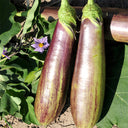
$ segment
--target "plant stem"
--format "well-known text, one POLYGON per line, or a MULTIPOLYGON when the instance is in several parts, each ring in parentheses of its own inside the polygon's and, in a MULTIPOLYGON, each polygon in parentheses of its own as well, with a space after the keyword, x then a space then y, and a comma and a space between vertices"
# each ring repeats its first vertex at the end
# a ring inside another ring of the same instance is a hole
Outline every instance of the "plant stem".
MULTIPOLYGON (((7 57, 11 57, 17 54, 19 52, 15 52, 10 55, 7 57)), ((4 57, 6 58, 1 59, 0 62, 0 63, 8 59, 9 58, 4 57)))
POLYGON ((70 5, 68 2, 68 0, 61 0, 61 5, 58 12, 58 17, 60 22, 66 24, 68 27, 73 29, 72 26, 72 25, 76 26, 76 14, 75 9, 71 6, 70 5))
POLYGON ((68 5, 68 3, 69 5, 68 0, 61 0, 61 5, 68 5))
POLYGON ((95 3, 94 0, 88 0, 88 4, 91 5, 95 3))
POLYGON ((3 117, 6 124, 11 128, 13 128, 10 124, 5 117, 3 117))

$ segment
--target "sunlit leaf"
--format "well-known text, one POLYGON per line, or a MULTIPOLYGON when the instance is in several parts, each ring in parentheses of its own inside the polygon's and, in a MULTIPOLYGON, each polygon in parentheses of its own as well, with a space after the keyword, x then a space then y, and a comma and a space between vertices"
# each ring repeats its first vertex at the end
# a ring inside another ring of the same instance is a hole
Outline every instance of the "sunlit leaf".
POLYGON ((23 29, 23 34, 28 33, 26 32, 30 31, 31 28, 34 20, 38 14, 39 12, 39 8, 40 0, 35 0, 35 1, 32 7, 28 12, 27 14, 27 18, 23 29))
POLYGON ((46 35, 50 35, 50 39, 52 39, 52 36, 56 25, 57 21, 55 21, 49 24, 49 28, 45 33, 46 35))
POLYGON ((25 80, 25 83, 26 81, 29 85, 35 78, 35 75, 36 71, 31 71, 27 76, 25 80))
POLYGON ((16 10, 14 6, 11 4, 9 0, 0 0, 0 18, 1 16, 0 21, 0 56, 2 53, 3 45, 7 44, 12 37, 18 33, 21 29, 21 25, 17 22, 14 19, 15 13, 16 15, 16 10))
POLYGON ((52 36, 56 25, 57 21, 54 21, 50 22, 46 20, 42 17, 40 16, 38 19, 37 25, 38 27, 38 37, 45 35, 49 36, 48 35, 50 36, 50 41, 52 38, 52 36))
POLYGON ((31 83, 32 89, 32 93, 35 94, 36 94, 39 81, 39 79, 36 80, 31 83))
POLYGON ((15 113, 19 111, 18 103, 17 105, 16 103, 12 97, 6 93, 4 93, 4 94, 0 100, 0 113, 8 114, 15 115, 15 113))
POLYGON ((106 45, 106 72, 106 91, 104 103, 104 107, 103 108, 101 121, 97 124, 98 128, 112 128, 114 125, 119 127, 120 128, 127 128, 128 126, 128 120, 127 122, 128 116, 128 68, 128 46, 123 44, 117 44, 113 43, 110 45, 106 45))
POLYGON ((14 56, 9 60, 6 62, 6 68, 9 68, 7 67, 11 68, 16 69, 12 71, 15 73, 15 71, 17 75, 22 76, 19 78, 23 77, 22 78, 24 81, 29 72, 37 68, 37 64, 36 61, 30 58, 26 55, 22 55, 18 56, 14 56))
POLYGON ((27 100, 28 108, 28 112, 25 118, 25 122, 29 124, 30 123, 38 124, 39 126, 39 123, 35 115, 34 108, 32 104, 32 103, 34 100, 34 98, 29 96, 28 98, 27 96, 26 102, 27 100))
POLYGON ((33 71, 31 71, 27 76, 25 80, 25 82, 29 83, 28 84, 32 83, 32 81, 34 81, 40 76, 41 72, 40 68, 39 70, 35 71, 37 70, 33 71))
POLYGON ((0 99, 2 97, 5 92, 6 88, 6 83, 2 81, 0 81, 0 99))

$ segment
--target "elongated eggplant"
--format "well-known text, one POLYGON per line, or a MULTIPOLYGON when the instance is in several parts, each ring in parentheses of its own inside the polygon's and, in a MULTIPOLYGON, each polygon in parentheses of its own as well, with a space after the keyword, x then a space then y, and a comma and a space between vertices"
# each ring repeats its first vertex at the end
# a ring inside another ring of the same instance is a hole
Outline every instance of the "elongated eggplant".
POLYGON ((93 127, 99 119, 102 109, 103 102, 105 89, 105 57, 104 38, 103 25, 102 12, 98 5, 92 0, 92 1, 88 0, 88 2, 83 9, 83 13, 82 18, 80 32, 78 47, 76 58, 75 65, 72 82, 71 91, 71 95, 70 99, 71 103, 71 112, 75 123, 77 128, 93 128, 93 127))
POLYGON ((69 86, 70 76, 70 68, 72 51, 75 37, 74 36, 74 32, 75 28, 71 26, 76 26, 76 23, 75 18, 76 20, 75 10, 68 4, 68 0, 62 0, 61 2, 61 6, 58 13, 59 17, 59 19, 57 22, 50 46, 45 60, 44 66, 41 73, 40 79, 37 90, 34 108, 35 108, 35 113, 37 118, 41 124, 46 126, 47 125, 54 120, 60 114, 62 109, 63 109, 66 99, 67 91, 69 86))
POLYGON ((128 43, 128 12, 122 12, 124 13, 116 14, 112 17, 112 20, 110 25, 110 28, 113 39, 119 42, 124 42, 128 43))

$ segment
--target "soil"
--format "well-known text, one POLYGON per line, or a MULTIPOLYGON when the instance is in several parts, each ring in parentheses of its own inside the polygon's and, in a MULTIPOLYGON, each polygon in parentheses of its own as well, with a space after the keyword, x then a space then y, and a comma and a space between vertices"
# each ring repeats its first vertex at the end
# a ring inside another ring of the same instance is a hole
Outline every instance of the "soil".
MULTIPOLYGON (((69 106, 63 114, 62 114, 54 121, 48 126, 46 127, 49 128, 76 128, 76 127, 73 121, 70 109, 70 108, 69 106)), ((13 128, 44 128, 43 126, 39 126, 32 124, 29 125, 23 122, 22 120, 10 115, 9 115, 5 117, 7 118, 6 119, 12 127, 13 128)), ((0 128, 10 128, 8 124, 3 120, 0 120, 0 128)))

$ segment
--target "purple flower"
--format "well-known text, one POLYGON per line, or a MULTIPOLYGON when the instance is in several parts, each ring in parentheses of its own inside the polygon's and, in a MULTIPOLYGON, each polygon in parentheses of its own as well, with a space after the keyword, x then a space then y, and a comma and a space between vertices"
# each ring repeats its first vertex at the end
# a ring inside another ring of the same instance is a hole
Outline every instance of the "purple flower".
POLYGON ((45 48, 46 50, 49 46, 48 40, 46 35, 45 37, 44 37, 40 39, 34 38, 35 44, 30 45, 34 48, 36 49, 33 51, 37 51, 42 53, 44 50, 45 48))
POLYGON ((10 59, 10 58, 11 57, 7 56, 7 52, 4 47, 2 54, 2 57, 7 57, 5 58, 10 59))

